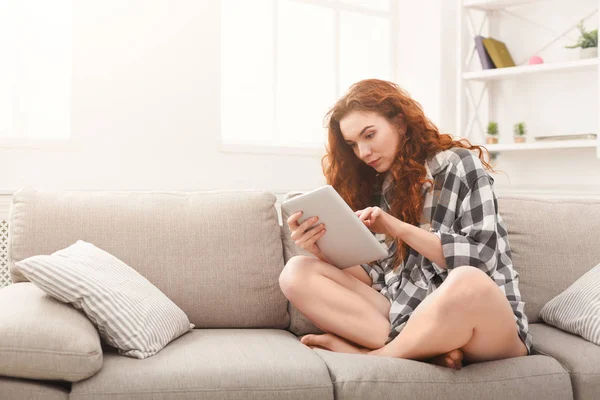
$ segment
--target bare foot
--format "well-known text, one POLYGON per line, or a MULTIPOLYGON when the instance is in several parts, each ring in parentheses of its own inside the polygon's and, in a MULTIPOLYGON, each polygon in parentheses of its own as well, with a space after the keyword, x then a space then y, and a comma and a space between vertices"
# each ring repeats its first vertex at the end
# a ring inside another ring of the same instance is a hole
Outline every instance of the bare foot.
POLYGON ((427 362, 457 370, 462 369, 463 353, 460 349, 456 349, 446 353, 440 355, 428 360, 427 362))
POLYGON ((301 338, 301 342, 311 348, 318 348, 336 352, 362 354, 366 354, 371 350, 359 346, 336 335, 331 333, 319 334, 321 335, 310 334, 306 335, 301 338))

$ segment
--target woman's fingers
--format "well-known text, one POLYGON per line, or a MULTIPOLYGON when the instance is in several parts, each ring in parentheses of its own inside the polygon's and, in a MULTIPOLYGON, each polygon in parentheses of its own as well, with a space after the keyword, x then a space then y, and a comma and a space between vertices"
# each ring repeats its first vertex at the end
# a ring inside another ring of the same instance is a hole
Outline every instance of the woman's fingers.
POLYGON ((367 207, 369 208, 364 209, 359 216, 360 220, 364 222, 369 218, 373 210, 373 208, 371 207, 367 207))
POLYGON ((326 230, 323 224, 321 224, 316 227, 306 232, 302 237, 295 241, 296 245, 308 251, 314 244, 317 240, 325 234, 326 230))
POLYGON ((319 239, 326 233, 326 229, 322 223, 320 226, 308 232, 307 235, 311 234, 314 231, 316 231, 311 237, 307 239, 305 243, 310 247, 312 247, 318 239, 319 239))
POLYGON ((297 228, 298 226, 298 220, 301 216, 302 215, 302 211, 301 211, 291 215, 287 220, 287 223, 291 231, 297 228))
POLYGON ((292 232, 291 234, 291 238, 295 240, 299 239, 304 233, 309 231, 309 227, 314 224, 318 221, 318 217, 312 217, 303 222, 294 229, 290 228, 292 232))

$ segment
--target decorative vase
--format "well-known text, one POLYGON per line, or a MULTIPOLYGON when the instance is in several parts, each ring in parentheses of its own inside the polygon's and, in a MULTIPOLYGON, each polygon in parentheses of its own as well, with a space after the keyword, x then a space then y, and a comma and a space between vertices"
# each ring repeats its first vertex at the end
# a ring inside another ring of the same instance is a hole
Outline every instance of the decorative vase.
POLYGON ((591 47, 587 48, 581 48, 580 53, 580 59, 596 58, 598 55, 598 48, 596 47, 591 47))
POLYGON ((517 143, 525 143, 526 141, 526 140, 525 136, 514 136, 514 142, 517 143))
POLYGON ((494 136, 487 136, 486 141, 487 144, 497 144, 498 142, 498 138, 494 136))

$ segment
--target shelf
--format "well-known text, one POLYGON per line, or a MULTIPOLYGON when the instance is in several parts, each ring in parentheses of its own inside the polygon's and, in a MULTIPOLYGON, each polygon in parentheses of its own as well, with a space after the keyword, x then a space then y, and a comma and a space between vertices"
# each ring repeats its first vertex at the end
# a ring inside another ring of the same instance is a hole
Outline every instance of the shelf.
POLYGON ((530 65, 492 69, 465 73, 463 75, 463 80, 476 80, 481 81, 496 80, 530 74, 559 71, 570 71, 585 69, 591 69, 598 66, 598 57, 589 59, 561 62, 557 62, 542 64, 530 65))
POLYGON ((549 0, 464 0, 463 6, 466 8, 470 8, 489 11, 505 9, 506 8, 525 5, 535 3, 541 3, 549 0))
POLYGON ((548 142, 515 143, 500 144, 482 144, 490 152, 525 150, 556 149, 575 148, 594 148, 599 145, 597 139, 589 139, 587 140, 564 140, 548 142))

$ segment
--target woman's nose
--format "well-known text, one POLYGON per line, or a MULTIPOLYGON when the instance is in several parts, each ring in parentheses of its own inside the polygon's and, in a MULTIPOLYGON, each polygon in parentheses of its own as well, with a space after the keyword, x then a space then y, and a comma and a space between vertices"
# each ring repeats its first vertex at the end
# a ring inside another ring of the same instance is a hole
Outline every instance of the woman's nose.
POLYGON ((359 157, 362 161, 363 160, 368 157, 371 153, 370 146, 366 145, 359 145, 359 157))

